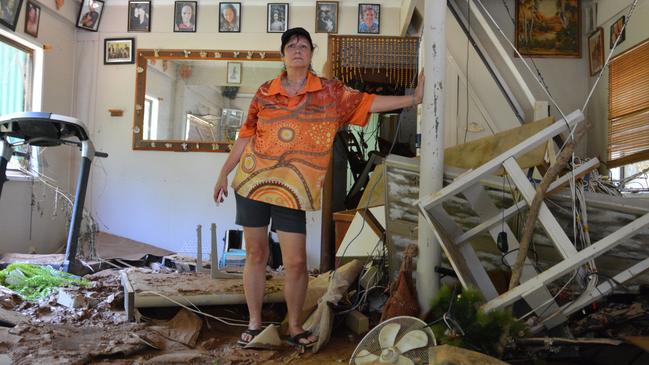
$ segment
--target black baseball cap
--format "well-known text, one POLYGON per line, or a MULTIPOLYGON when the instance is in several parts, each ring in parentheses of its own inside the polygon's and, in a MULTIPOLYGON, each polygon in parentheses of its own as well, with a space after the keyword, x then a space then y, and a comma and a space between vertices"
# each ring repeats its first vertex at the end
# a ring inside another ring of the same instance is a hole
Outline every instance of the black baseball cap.
POLYGON ((301 27, 294 27, 296 28, 291 28, 287 30, 282 34, 281 39, 281 48, 280 50, 283 55, 285 46, 292 37, 297 36, 301 36, 308 40, 312 51, 314 48, 311 37, 308 31, 301 27))

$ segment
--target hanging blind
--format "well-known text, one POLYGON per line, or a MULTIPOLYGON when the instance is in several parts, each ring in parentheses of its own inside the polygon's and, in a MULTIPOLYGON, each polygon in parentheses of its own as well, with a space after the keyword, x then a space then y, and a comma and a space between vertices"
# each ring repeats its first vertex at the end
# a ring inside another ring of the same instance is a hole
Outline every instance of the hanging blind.
POLYGON ((609 65, 609 90, 608 167, 611 168, 649 159, 649 40, 627 51, 613 59, 609 65))
POLYGON ((26 76, 27 72, 26 67, 29 55, 28 53, 10 44, 8 39, 0 36, 0 115, 2 115, 25 110, 25 92, 26 76))

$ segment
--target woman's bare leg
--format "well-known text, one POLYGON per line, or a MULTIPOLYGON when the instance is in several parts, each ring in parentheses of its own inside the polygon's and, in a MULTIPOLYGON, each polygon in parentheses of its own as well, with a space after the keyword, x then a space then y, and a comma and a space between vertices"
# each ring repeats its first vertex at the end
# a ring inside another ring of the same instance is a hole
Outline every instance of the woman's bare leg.
POLYGON ((259 329, 262 325, 262 311, 263 299, 265 292, 266 267, 269 255, 268 234, 268 227, 243 227, 245 240, 246 258, 245 262, 243 279, 244 291, 249 313, 249 321, 248 328, 253 329, 259 329))
MULTIPOLYGON (((284 286, 284 290, 288 313, 288 328, 290 336, 294 336, 304 332, 301 315, 306 295, 308 281, 308 277, 306 265, 306 234, 277 231, 281 246, 283 266, 286 274, 284 286)), ((308 339, 304 339, 300 342, 313 342, 316 338, 312 336, 308 339)))

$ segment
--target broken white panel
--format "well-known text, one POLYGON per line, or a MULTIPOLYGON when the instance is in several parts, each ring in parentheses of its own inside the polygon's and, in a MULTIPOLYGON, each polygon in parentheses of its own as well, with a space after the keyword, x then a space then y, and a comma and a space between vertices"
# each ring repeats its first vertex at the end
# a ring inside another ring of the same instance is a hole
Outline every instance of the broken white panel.
MULTIPOLYGON (((381 239, 364 219, 358 211, 352 220, 337 252, 335 257, 367 257, 376 255, 383 252, 383 243, 381 239)), ((385 215, 385 210, 384 206, 378 206, 369 208, 369 212, 375 217, 383 229, 386 224, 385 215)))

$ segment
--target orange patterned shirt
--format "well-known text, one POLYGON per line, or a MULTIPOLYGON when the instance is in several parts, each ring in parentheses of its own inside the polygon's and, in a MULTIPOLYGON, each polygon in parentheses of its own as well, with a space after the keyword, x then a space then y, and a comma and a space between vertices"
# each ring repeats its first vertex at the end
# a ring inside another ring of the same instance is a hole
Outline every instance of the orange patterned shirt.
POLYGON ((239 137, 252 137, 243 152, 232 185, 237 194, 255 200, 279 206, 308 211, 320 209, 320 198, 323 182, 332 154, 332 146, 337 129, 346 124, 363 126, 368 122, 369 111, 375 96, 349 88, 339 81, 320 78, 309 71, 305 86, 296 96, 289 96, 281 83, 284 71, 280 76, 263 84, 258 90, 250 105, 247 119, 239 133, 239 137))

